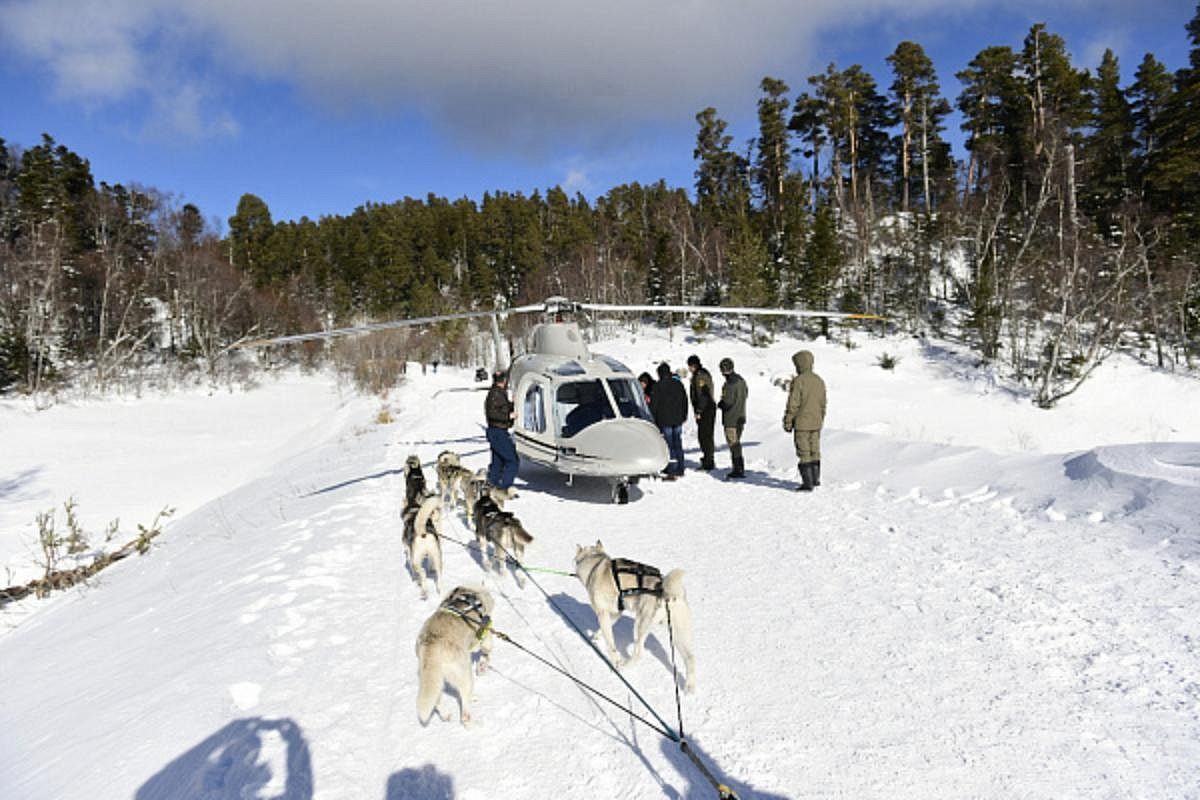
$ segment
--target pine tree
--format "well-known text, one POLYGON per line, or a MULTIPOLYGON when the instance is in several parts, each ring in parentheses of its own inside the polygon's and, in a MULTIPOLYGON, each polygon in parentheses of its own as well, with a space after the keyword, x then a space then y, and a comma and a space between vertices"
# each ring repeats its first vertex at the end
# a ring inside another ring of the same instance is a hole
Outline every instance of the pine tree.
POLYGON ((970 155, 964 187, 964 196, 977 192, 983 183, 993 177, 993 173, 1004 168, 1018 149, 1018 141, 1022 125, 1023 110, 1016 76, 1017 56, 1008 46, 993 46, 980 51, 965 69, 955 74, 964 87, 956 102, 963 116, 962 128, 967 134, 966 147, 970 155))
POLYGON ((733 137, 725 133, 728 124, 719 118, 715 108, 709 107, 697 114, 696 119, 700 127, 693 155, 697 162, 695 189, 700 210, 705 219, 718 225, 726 224, 733 218, 744 215, 749 201, 749 190, 746 181, 747 165, 745 159, 729 148, 733 137))
POLYGON ((1084 145, 1084 160, 1087 166, 1080 205, 1095 221, 1100 232, 1106 236, 1112 235, 1115 229, 1114 216, 1118 208, 1131 193, 1131 165, 1134 150, 1133 119, 1127 100, 1120 86, 1119 61, 1111 50, 1106 50, 1096 76, 1096 106, 1093 127, 1084 145))
POLYGON ((1134 83, 1129 87, 1127 94, 1134 130, 1135 147, 1133 170, 1133 184, 1142 196, 1149 199, 1149 188, 1146 183, 1147 176, 1159 155, 1162 119, 1167 107, 1173 90, 1172 77, 1164 65, 1148 52, 1136 71, 1134 83))
POLYGON ((938 154, 946 150, 946 145, 941 136, 943 121, 950 111, 950 104, 942 96, 933 64, 919 44, 906 41, 900 43, 887 60, 893 69, 894 79, 890 89, 892 95, 891 114, 901 124, 901 132, 898 138, 898 155, 900 207, 902 211, 909 211, 914 166, 920 169, 923 206, 929 212, 933 207, 933 187, 938 154))
POLYGON ((812 212, 816 212, 821 183, 820 158, 822 150, 828 143, 828 135, 825 125, 822 100, 803 92, 795 101, 792 117, 789 122, 789 129, 796 134, 804 146, 799 153, 810 160, 812 165, 809 173, 810 201, 809 207, 812 212))
POLYGON ((790 152, 786 115, 791 103, 786 97, 790 89, 783 81, 765 76, 761 83, 762 96, 758 103, 759 134, 756 141, 757 151, 753 174, 768 224, 766 235, 768 242, 776 243, 781 234, 783 210, 785 181, 789 170, 790 152))
POLYGON ((241 196, 234 215, 228 219, 232 263, 241 271, 252 276, 259 286, 267 285, 273 279, 271 243, 274 228, 269 208, 263 200, 255 195, 247 193, 241 196))
POLYGON ((1165 207, 1173 213, 1189 241, 1200 239, 1200 160, 1196 155, 1200 142, 1200 4, 1195 15, 1186 27, 1192 46, 1189 57, 1189 65, 1177 71, 1174 78, 1174 90, 1169 97, 1159 118, 1159 151, 1150 161, 1149 178, 1165 207))

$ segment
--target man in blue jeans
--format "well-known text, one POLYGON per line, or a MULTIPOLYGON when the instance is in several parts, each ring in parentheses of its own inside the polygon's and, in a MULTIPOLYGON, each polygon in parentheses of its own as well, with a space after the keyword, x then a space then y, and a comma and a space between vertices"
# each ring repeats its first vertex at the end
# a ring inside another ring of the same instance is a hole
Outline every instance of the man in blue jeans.
POLYGON ((508 374, 503 371, 498 371, 493 374, 493 382, 485 401, 485 414, 487 425, 486 435, 491 451, 491 461, 487 475, 487 482, 496 488, 505 489, 512 485, 518 472, 519 458, 509 430, 513 424, 514 408, 507 394, 508 374))
POLYGON ((685 470, 682 442, 682 426, 688 414, 688 399, 687 392, 682 383, 672 372, 668 364, 664 362, 657 367, 659 379, 653 390, 651 407, 655 422, 660 428, 668 447, 670 460, 664 472, 666 480, 674 480, 683 475, 685 470))

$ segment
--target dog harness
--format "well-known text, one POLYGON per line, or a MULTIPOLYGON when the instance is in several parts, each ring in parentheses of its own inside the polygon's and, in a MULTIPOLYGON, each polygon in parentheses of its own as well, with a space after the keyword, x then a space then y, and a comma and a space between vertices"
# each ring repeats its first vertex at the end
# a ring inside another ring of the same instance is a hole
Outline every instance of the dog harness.
POLYGON ((648 565, 622 558, 611 559, 611 569, 614 581, 618 590, 618 611, 624 611, 625 607, 624 601, 626 596, 649 594, 660 598, 663 593, 662 585, 663 581, 660 570, 648 565), (622 583, 622 576, 632 576, 634 585, 625 586, 622 583))
POLYGON ((482 641, 491 629, 491 618, 486 614, 481 600, 475 592, 463 589, 454 591, 441 605, 440 610, 456 615, 465 621, 476 630, 476 639, 482 641))

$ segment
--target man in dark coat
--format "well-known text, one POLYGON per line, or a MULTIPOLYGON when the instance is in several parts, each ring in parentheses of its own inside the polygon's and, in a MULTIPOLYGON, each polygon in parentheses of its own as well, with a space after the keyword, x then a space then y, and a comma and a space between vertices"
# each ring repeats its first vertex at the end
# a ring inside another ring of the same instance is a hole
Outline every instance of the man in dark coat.
POLYGON ((820 484, 820 433, 826 413, 826 388, 823 380, 813 370, 813 353, 803 349, 792 356, 797 375, 791 380, 788 399, 783 420, 783 427, 786 432, 793 432, 801 482, 798 491, 810 491, 820 484))
POLYGON ((670 460, 664 472, 668 480, 676 479, 684 474, 684 462, 682 442, 682 427, 688 413, 688 402, 687 393, 682 384, 672 373, 668 364, 664 362, 657 367, 658 379, 653 390, 651 406, 655 421, 660 428, 666 441, 670 456, 670 460))
POLYGON ((744 379, 734 371, 733 360, 724 357, 719 363, 719 368, 724 378, 721 399, 717 406, 722 412, 722 424, 731 455, 732 470, 726 475, 726 479, 740 479, 745 477, 743 452, 741 442, 746 420, 746 405, 748 394, 748 387, 744 379))
POLYGON ((505 489, 511 486, 518 472, 519 458, 509 430, 513 424, 514 409, 507 392, 508 374, 503 371, 498 371, 493 374, 493 382, 485 400, 485 414, 487 425, 486 435, 491 451, 491 460, 487 475, 487 482, 497 488, 505 489))
POLYGON ((712 377, 709 371, 703 367, 698 356, 693 354, 687 359, 687 364, 692 374, 689 390, 689 395, 697 426, 698 439, 702 454, 700 469, 708 471, 715 468, 714 453, 715 447, 713 435, 717 410, 712 377))

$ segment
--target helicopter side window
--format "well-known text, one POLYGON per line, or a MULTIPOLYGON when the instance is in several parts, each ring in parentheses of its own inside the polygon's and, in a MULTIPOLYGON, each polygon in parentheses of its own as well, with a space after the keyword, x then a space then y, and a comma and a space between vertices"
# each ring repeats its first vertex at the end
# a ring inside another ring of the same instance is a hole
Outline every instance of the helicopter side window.
POLYGON ((605 419, 614 419, 615 415, 601 381, 597 379, 566 383, 558 387, 556 395, 556 415, 561 424, 561 435, 567 439, 593 424, 605 419))
POLYGON ((546 424, 544 408, 544 394, 542 386, 535 384, 528 389, 524 399, 523 410, 523 416, 524 428, 529 431, 539 433, 544 433, 546 429, 546 424))
POLYGON ((634 380, 621 378, 609 378, 608 384, 621 416, 627 418, 642 418, 652 421, 653 418, 645 404, 644 394, 634 380))

